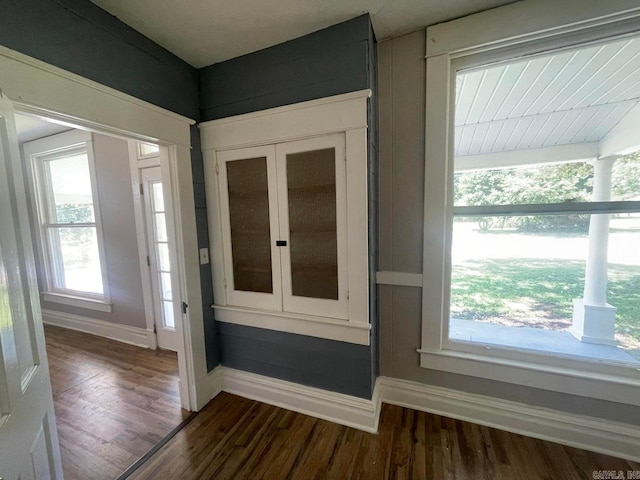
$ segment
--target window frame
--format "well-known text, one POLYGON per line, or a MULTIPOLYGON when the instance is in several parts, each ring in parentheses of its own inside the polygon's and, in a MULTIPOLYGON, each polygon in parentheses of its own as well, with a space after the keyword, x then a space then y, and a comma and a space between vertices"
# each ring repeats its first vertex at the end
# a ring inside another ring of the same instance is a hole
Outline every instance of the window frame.
MULTIPOLYGON (((640 8, 630 2, 624 11, 625 5, 595 5, 587 10, 579 1, 571 0, 560 6, 547 2, 521 2, 427 28, 426 83, 424 222, 422 319, 421 346, 418 350, 421 367, 572 394, 636 405, 640 405, 640 368, 625 368, 596 360, 590 361, 492 345, 472 344, 449 340, 449 317, 451 278, 451 250, 454 213, 496 211, 496 207, 453 207, 455 81, 456 71, 597 41, 637 33, 637 19, 640 15, 640 8)), ((600 202, 577 207, 604 212, 618 202, 600 202)), ((521 205, 498 207, 505 212, 523 210, 521 205)), ((557 207, 536 205, 527 208, 534 210, 552 210, 557 207)))
POLYGON ((41 290, 41 300, 105 312, 112 312, 106 264, 104 241, 100 209, 99 192, 96 175, 92 136, 90 132, 78 130, 72 130, 25 143, 23 147, 30 184, 34 229, 37 248, 36 254, 39 259, 42 273, 41 290), (48 181, 44 163, 52 157, 69 152, 80 152, 86 152, 91 186, 94 216, 94 222, 83 223, 82 226, 95 227, 103 290, 103 294, 79 291, 73 289, 56 287, 55 276, 60 274, 56 266, 54 248, 51 244, 49 232, 51 226, 50 219, 50 200, 53 194, 48 181))

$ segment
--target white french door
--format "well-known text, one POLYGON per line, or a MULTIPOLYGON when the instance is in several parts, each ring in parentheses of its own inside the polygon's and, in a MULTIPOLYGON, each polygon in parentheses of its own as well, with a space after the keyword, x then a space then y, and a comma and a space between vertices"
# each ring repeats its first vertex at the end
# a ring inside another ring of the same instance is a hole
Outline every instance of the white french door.
POLYGON ((141 179, 144 193, 143 197, 148 258, 148 264, 153 298, 155 327, 158 347, 178 352, 180 339, 176 329, 176 322, 174 304, 175 296, 172 290, 172 266, 175 262, 171 259, 163 186, 160 167, 141 168, 141 179))
POLYGON ((5 480, 62 478, 62 471, 42 322, 32 246, 27 216, 26 200, 12 106, 10 101, 0 93, 0 376, 0 476, 5 480))

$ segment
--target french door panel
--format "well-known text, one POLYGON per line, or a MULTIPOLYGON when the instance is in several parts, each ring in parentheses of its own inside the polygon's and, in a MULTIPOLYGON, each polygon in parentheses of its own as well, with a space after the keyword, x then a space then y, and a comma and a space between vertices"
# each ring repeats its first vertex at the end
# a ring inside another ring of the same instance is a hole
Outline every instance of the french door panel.
POLYGON ((220 190, 220 207, 221 211, 227 304, 237 306, 276 311, 282 311, 282 291, 280 271, 280 249, 276 244, 279 233, 278 203, 276 173, 275 147, 272 145, 217 152, 217 162, 220 190))
POLYGON ((172 266, 171 249, 169 243, 165 205, 164 192, 160 166, 140 169, 145 194, 144 201, 146 231, 147 237, 147 250, 149 254, 149 271, 151 279, 153 301, 154 305, 154 318, 158 343, 159 347, 175 351, 179 351, 180 337, 177 331, 176 321, 182 321, 175 318, 174 297, 172 286, 172 266))
POLYGON ((335 134, 276 145, 280 239, 286 242, 286 246, 280 247, 283 311, 288 312, 344 319, 348 319, 348 266, 346 260, 347 244, 345 134, 335 134))

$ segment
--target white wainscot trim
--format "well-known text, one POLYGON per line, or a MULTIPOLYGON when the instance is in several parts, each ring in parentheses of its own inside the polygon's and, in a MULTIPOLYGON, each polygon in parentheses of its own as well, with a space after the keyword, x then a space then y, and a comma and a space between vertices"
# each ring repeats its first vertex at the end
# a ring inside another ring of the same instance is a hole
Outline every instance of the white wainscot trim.
POLYGON ((380 408, 380 400, 377 387, 371 400, 306 386, 282 380, 225 367, 218 367, 222 372, 222 391, 276 406, 314 417, 372 433, 377 433, 380 408))
POLYGON ((640 427, 613 422, 606 420, 572 414, 479 395, 469 394, 445 388, 430 386, 414 382, 386 377, 379 377, 378 382, 382 402, 453 418, 561 444, 640 462, 640 427))
POLYGON ((126 325, 110 323, 105 321, 68 313, 49 310, 42 310, 43 323, 69 329, 96 335, 129 344, 146 348, 149 346, 149 334, 153 335, 153 332, 149 332, 145 329, 126 325))
POLYGON ((370 345, 370 323, 350 322, 346 320, 338 320, 325 317, 314 316, 284 312, 275 312, 236 307, 213 305, 216 321, 303 335, 363 345, 370 345))

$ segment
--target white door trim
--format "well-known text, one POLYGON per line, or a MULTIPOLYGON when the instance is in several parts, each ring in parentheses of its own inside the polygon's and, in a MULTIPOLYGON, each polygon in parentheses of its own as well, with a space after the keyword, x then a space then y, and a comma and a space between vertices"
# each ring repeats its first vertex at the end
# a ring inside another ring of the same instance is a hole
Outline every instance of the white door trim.
POLYGON ((171 176, 171 188, 175 221, 178 227, 175 231, 181 301, 185 301, 189 306, 187 314, 183 315, 183 349, 178 353, 181 382, 181 399, 183 407, 191 410, 196 408, 197 383, 207 375, 199 264, 190 148, 190 126, 194 121, 105 86, 0 46, 0 90, 16 102, 17 109, 22 112, 42 116, 73 127, 161 144, 168 147, 169 153, 164 170, 171 176))
POLYGON ((139 256, 139 266, 141 274, 144 307, 148 342, 147 343, 148 348, 153 349, 157 349, 157 338, 154 330, 155 322, 155 312, 153 302, 153 295, 150 277, 148 270, 146 233, 144 211, 142 201, 140 170, 147 167, 160 166, 159 155, 153 159, 152 163, 146 162, 144 166, 139 165, 137 149, 137 141, 133 140, 128 140, 128 145, 130 170, 134 207, 134 216, 136 228, 136 234, 139 256))

